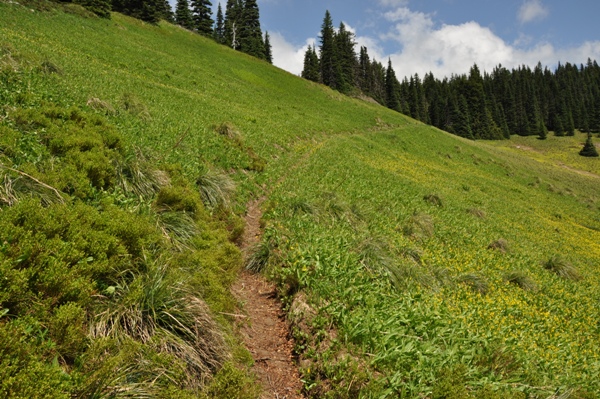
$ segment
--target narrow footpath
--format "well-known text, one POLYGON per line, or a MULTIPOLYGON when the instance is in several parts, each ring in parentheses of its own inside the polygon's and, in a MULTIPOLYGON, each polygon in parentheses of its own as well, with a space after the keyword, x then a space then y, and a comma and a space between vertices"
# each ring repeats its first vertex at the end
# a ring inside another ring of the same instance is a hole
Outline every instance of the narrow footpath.
MULTIPOLYGON (((240 319, 238 323, 239 332, 247 348, 254 358, 254 370, 263 388, 263 392, 259 399, 304 399, 301 393, 302 385, 298 370, 293 358, 293 343, 287 321, 276 294, 276 288, 261 275, 243 271, 238 279, 231 288, 232 293, 241 306, 240 312, 246 317, 240 319)), ((242 252, 245 260, 249 256, 252 249, 260 240, 262 232, 260 228, 260 220, 262 216, 261 206, 264 201, 264 197, 249 203, 247 207, 246 226, 241 246, 242 252)))

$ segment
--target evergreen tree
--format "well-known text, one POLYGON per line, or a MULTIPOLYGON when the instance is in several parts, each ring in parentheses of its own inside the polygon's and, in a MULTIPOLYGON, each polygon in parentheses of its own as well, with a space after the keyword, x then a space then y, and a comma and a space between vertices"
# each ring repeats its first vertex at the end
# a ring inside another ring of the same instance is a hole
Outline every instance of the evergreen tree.
POLYGON ((216 42, 221 44, 225 44, 225 30, 224 19, 221 5, 219 2, 218 6, 216 19, 213 34, 213 36, 216 42))
POLYGON ((157 3, 157 13, 160 19, 164 19, 166 21, 170 23, 175 23, 174 13, 168 0, 162 0, 157 3))
POLYGON ((156 23, 160 20, 160 15, 159 11, 164 7, 163 0, 113 0, 112 5, 113 11, 119 12, 150 23, 156 23))
POLYGON ((600 155, 599 154, 595 146, 592 141, 592 137, 591 133, 588 133, 586 142, 583 148, 579 153, 581 156, 590 157, 597 157, 600 155))
POLYGON ((395 72, 393 69, 391 59, 388 59, 388 66, 386 70, 386 77, 385 82, 386 86, 386 106, 391 109, 398 111, 400 111, 400 102, 398 96, 398 89, 399 83, 396 77, 395 72))
POLYGON ((192 30, 194 27, 192 16, 189 6, 188 0, 177 0, 175 14, 175 19, 177 24, 187 29, 192 30))
POLYGON ((546 140, 547 138, 548 131, 543 121, 544 120, 539 119, 537 127, 538 139, 542 140, 546 140))
POLYGON ((271 64, 273 63, 272 52, 272 47, 270 43, 270 36, 268 32, 265 33, 264 44, 264 48, 265 60, 271 64))
POLYGON ((304 78, 311 81, 318 82, 320 81, 319 63, 319 59, 315 49, 313 46, 309 45, 304 57, 304 66, 301 75, 304 78))
POLYGON ((193 25, 196 31, 201 34, 208 36, 213 33, 213 26, 214 22, 212 18, 212 4, 210 0, 191 0, 193 25))
POLYGON ((240 51, 261 59, 265 59, 265 47, 262 33, 260 25, 259 10, 258 5, 256 0, 245 0, 242 15, 242 23, 240 31, 240 51))
POLYGON ((336 84, 335 79, 335 68, 336 60, 334 38, 334 31, 332 18, 328 10, 327 10, 322 24, 320 36, 320 75, 323 84, 334 88, 336 84))
POLYGON ((243 23, 242 19, 244 8, 244 6, 241 0, 228 0, 226 6, 224 25, 224 30, 225 44, 236 50, 240 50, 240 36, 241 28, 243 23))
POLYGON ((112 8, 111 0, 76 0, 72 2, 79 4, 88 10, 103 18, 110 18, 110 12, 112 8))
POLYGON ((350 92, 352 88, 357 86, 356 77, 358 66, 356 55, 354 48, 356 44, 354 41, 354 34, 346 29, 345 24, 341 22, 337 34, 334 34, 335 58, 335 73, 336 89, 342 92, 346 93, 350 92))

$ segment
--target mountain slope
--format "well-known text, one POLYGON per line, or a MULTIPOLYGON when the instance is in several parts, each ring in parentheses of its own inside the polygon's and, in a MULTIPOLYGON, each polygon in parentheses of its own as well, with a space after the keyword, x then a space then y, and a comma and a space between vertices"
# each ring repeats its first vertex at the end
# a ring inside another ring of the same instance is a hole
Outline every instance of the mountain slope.
MULTIPOLYGON (((193 275, 195 295, 209 304, 213 315, 228 311, 232 301, 225 292, 239 266, 239 253, 225 242, 239 237, 239 220, 223 208, 189 199, 187 194, 208 170, 225 170, 239 186, 231 207, 240 214, 248 199, 266 194, 263 243, 265 271, 277 282, 294 324, 305 389, 312 397, 518 397, 546 398, 558 390, 583 396, 600 389, 594 375, 599 374, 598 323, 600 232, 598 177, 532 159, 525 154, 451 136, 376 105, 343 96, 169 24, 151 26, 115 13, 110 21, 56 12, 33 12, 19 5, 0 3, 0 98, 4 104, 2 124, 6 132, 18 131, 14 142, 1 144, 3 164, 53 186, 64 181, 48 172, 53 161, 68 162, 69 157, 42 148, 48 129, 59 135, 70 130, 75 106, 90 120, 100 119, 122 136, 124 150, 113 156, 131 160, 135 147, 152 166, 168 174, 180 193, 173 203, 174 190, 163 188, 145 202, 151 211, 145 215, 133 195, 122 199, 114 185, 69 193, 66 201, 83 213, 101 211, 109 196, 125 216, 164 220, 166 205, 173 211, 193 212, 203 241, 172 249, 173 237, 148 229, 144 239, 187 264, 168 278, 185 280, 185 272, 193 275), (46 119, 54 106, 65 121, 37 127, 27 123, 39 109, 46 119), (227 264, 225 275, 219 276, 219 263, 227 264)), ((58 366, 84 380, 109 363, 77 367, 88 355, 93 336, 73 334, 81 340, 73 359, 57 359, 58 366)), ((25 316, 11 312, 12 292, 2 286, 3 332, 18 328, 25 316)), ((97 316, 95 299, 86 299, 90 307, 81 306, 72 319, 97 316)), ((228 378, 244 379, 229 362, 227 375, 211 386, 223 387, 228 378)), ((4 204, 0 219, 7 220, 21 208, 4 204)), ((50 363, 56 351, 40 351, 38 366, 50 363)), ((233 393, 212 388, 205 394, 224 398, 233 393)), ((239 366, 245 355, 233 345, 234 363, 239 366)), ((597 171, 596 160, 586 160, 586 170, 597 171)), ((216 316, 223 331, 229 329, 226 318, 216 316)), ((126 356, 137 355, 132 342, 126 356)), ((49 305, 51 322, 58 310, 49 305)), ((69 381, 64 392, 79 383, 69 381)), ((4 264, 15 264, 7 254, 4 264)), ((21 252, 4 252, 18 258, 21 252)))

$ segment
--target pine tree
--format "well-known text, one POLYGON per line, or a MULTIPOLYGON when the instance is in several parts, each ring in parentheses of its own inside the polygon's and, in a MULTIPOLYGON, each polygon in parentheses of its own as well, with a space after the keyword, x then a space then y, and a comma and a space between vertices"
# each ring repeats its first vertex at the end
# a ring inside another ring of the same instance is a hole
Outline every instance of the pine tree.
POLYGON ((240 50, 240 36, 241 28, 243 23, 242 19, 244 8, 244 6, 241 0, 228 0, 226 6, 224 25, 224 32, 225 44, 236 50, 240 50))
POLYGON ((265 59, 265 47, 260 24, 259 11, 258 5, 256 0, 245 0, 242 16, 242 24, 240 32, 240 51, 261 59, 265 59))
POLYGON ((160 17, 159 11, 164 5, 161 0, 112 0, 112 7, 113 11, 119 12, 147 22, 155 24, 159 21, 160 17))
POLYGON ((356 44, 354 40, 354 34, 346 29, 344 22, 340 23, 338 32, 334 36, 334 41, 336 57, 335 59, 336 65, 334 70, 336 75, 335 79, 336 83, 336 89, 342 92, 346 93, 350 92, 352 88, 357 86, 356 77, 358 66, 356 55, 354 48, 356 44))
POLYGON ((303 78, 311 81, 318 82, 320 81, 319 62, 318 56, 314 47, 309 45, 304 57, 304 66, 301 75, 303 78))
POLYGON ((539 119, 538 122, 537 129, 538 139, 542 140, 546 140, 547 138, 548 131, 543 121, 544 120, 539 119))
POLYGON ((400 111, 400 104, 398 96, 398 89, 399 83, 396 77, 395 72, 393 69, 391 59, 388 59, 388 66, 386 72, 386 77, 385 81, 386 85, 386 106, 391 109, 398 111, 400 111))
POLYGON ((264 48, 265 60, 271 64, 273 63, 272 51, 272 47, 270 43, 270 36, 268 32, 269 31, 265 32, 264 44, 264 48))
POLYGON ((171 23, 175 23, 174 13, 168 0, 162 0, 157 3, 157 11, 159 18, 171 23))
POLYGON ((323 84, 334 88, 336 84, 335 79, 335 66, 336 60, 334 40, 334 31, 332 18, 328 10, 327 10, 322 24, 320 36, 320 74, 323 84))
POLYGON ((188 1, 186 0, 177 0, 175 14, 175 19, 177 24, 187 29, 191 30, 194 28, 193 21, 188 1))
POLYGON ((193 25, 196 31, 200 34, 208 36, 212 34, 213 30, 213 26, 214 22, 212 18, 212 4, 210 0, 191 0, 193 25))
POLYGON ((591 133, 588 132, 587 139, 585 144, 583 148, 579 153, 579 155, 587 157, 597 157, 600 155, 599 154, 595 146, 592 141, 592 137, 591 133))
POLYGON ((221 5, 219 2, 218 6, 216 19, 213 34, 213 36, 216 42, 221 44, 225 44, 225 30, 224 19, 221 5))
POLYGON ((110 18, 110 12, 112 8, 111 0, 80 0, 78 1, 74 1, 82 6, 88 10, 103 18, 110 18))

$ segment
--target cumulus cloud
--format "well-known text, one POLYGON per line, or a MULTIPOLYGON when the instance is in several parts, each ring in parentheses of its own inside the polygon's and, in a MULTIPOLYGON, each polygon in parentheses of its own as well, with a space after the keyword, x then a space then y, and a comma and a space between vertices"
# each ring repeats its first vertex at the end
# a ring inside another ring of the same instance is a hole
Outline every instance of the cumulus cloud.
POLYGON ((287 41, 283 35, 277 32, 269 32, 270 38, 270 42, 272 47, 273 65, 297 75, 300 75, 302 71, 304 62, 304 56, 309 45, 317 44, 317 39, 313 38, 307 39, 303 45, 294 45, 287 41))
POLYGON ((531 22, 537 20, 541 20, 545 18, 549 15, 549 10, 542 4, 541 0, 526 0, 519 9, 518 14, 518 20, 523 24, 531 22))
POLYGON ((524 41, 510 45, 488 28, 472 21, 457 25, 448 25, 436 26, 430 15, 412 11, 405 7, 384 14, 385 18, 393 24, 393 28, 380 39, 391 41, 398 47, 398 51, 389 54, 398 77, 410 76, 418 73, 421 77, 428 72, 432 72, 437 77, 466 73, 474 63, 482 69, 490 71, 500 64, 509 68, 516 67, 523 64, 533 66, 539 62, 545 65, 554 66, 559 60, 579 63, 591 58, 600 58, 600 41, 585 43, 579 47, 566 49, 557 49, 549 43, 540 43, 534 44, 530 42, 525 45, 524 41))
POLYGON ((401 7, 407 5, 409 1, 407 0, 378 0, 379 4, 385 7, 389 7, 392 8, 401 7))
MULTIPOLYGON (((390 57, 399 80, 418 73, 421 78, 430 71, 438 78, 448 77, 453 74, 465 74, 475 63, 483 70, 491 71, 500 64, 509 69, 525 64, 533 67, 539 62, 546 66, 554 67, 558 61, 576 63, 585 63, 588 58, 600 59, 600 41, 586 42, 577 47, 557 48, 548 42, 535 42, 534 38, 522 36, 513 43, 507 43, 490 29, 472 21, 457 25, 440 25, 435 22, 430 14, 412 11, 407 7, 399 7, 382 14, 389 25, 386 33, 376 37, 363 35, 345 22, 346 27, 356 34, 357 52, 361 46, 366 46, 372 59, 376 59, 385 65, 390 57)), ((273 48, 274 64, 295 74, 300 74, 303 67, 304 54, 309 44, 319 44, 315 38, 307 39, 304 45, 293 46, 279 33, 271 33, 271 41, 273 48)))

